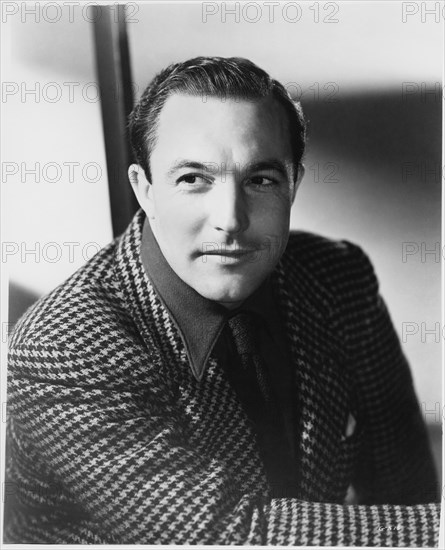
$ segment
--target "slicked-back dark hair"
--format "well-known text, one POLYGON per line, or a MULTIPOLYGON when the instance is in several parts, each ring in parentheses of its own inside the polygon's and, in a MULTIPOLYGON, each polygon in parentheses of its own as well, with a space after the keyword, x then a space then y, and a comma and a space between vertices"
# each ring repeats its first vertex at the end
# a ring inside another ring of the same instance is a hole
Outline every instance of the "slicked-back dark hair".
POLYGON ((219 57, 197 57, 183 62, 172 64, 157 74, 147 87, 129 117, 129 131, 131 144, 137 163, 143 168, 148 180, 152 182, 150 166, 150 157, 156 143, 157 131, 160 113, 168 97, 174 94, 182 94, 202 97, 205 102, 207 97, 230 98, 255 101, 271 95, 284 109, 288 118, 290 133, 291 149, 293 153, 293 162, 296 175, 304 152, 306 136, 306 124, 300 104, 292 99, 282 84, 272 78, 263 70, 248 59, 236 57, 227 58, 219 57))

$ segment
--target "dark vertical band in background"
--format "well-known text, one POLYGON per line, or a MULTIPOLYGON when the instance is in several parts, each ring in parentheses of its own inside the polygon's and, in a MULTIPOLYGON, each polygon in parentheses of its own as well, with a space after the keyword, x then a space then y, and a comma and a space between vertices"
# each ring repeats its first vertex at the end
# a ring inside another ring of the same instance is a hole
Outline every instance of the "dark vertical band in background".
POLYGON ((127 134, 127 118, 133 107, 132 84, 127 33, 125 18, 125 5, 112 6, 95 6, 96 12, 94 20, 94 37, 97 79, 101 94, 101 107, 106 156, 113 235, 117 236, 123 232, 137 209, 137 203, 128 180, 127 170, 132 161, 132 155, 127 134))

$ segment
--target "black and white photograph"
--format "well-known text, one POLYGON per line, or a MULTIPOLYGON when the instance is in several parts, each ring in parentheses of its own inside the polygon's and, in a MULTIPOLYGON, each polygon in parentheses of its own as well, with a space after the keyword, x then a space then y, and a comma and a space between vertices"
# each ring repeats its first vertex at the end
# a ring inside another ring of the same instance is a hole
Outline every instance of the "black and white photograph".
POLYGON ((442 515, 444 306, 443 135, 445 2, 429 1, 189 1, 158 2, 1 1, 1 462, 1 548, 101 548, 170 546, 355 547, 441 548, 445 543, 442 515))

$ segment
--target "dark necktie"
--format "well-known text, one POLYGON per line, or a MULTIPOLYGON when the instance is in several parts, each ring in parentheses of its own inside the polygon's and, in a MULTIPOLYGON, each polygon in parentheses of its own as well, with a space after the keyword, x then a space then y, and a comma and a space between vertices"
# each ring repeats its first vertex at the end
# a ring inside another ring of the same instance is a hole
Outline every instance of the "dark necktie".
POLYGON ((261 357, 257 340, 257 330, 256 315, 245 312, 241 312, 228 319, 228 325, 230 329, 236 351, 238 362, 232 370, 234 385, 247 414, 253 423, 256 431, 260 450, 273 496, 293 496, 296 487, 295 478, 295 466, 292 462, 289 445, 285 434, 284 419, 272 386, 267 368, 261 357))
MULTIPOLYGON (((259 410, 264 411, 270 407, 272 397, 271 390, 266 371, 258 351, 256 339, 256 329, 252 315, 243 312, 229 318, 228 322, 239 359, 241 371, 238 376, 245 381, 246 396, 248 403, 262 405, 259 410)), ((258 410, 254 412, 258 415, 258 410)))

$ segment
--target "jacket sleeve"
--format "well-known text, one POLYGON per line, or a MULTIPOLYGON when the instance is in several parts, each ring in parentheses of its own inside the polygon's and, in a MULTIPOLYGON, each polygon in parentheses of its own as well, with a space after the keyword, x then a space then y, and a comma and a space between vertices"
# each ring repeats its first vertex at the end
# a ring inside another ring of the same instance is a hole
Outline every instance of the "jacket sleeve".
POLYGON ((13 437, 12 444, 17 496, 22 511, 17 513, 9 529, 9 542, 149 544, 225 544, 434 546, 437 542, 440 505, 396 506, 346 506, 287 499, 269 499, 259 494, 240 494, 223 462, 212 460, 186 445, 175 414, 163 400, 164 393, 154 386, 143 395, 143 408, 136 394, 128 394, 125 389, 76 382, 79 365, 71 351, 27 341, 25 345, 16 344, 11 350, 9 370, 9 407, 13 437), (42 491, 38 498, 33 494, 38 486, 45 488, 50 478, 61 485, 64 500, 55 496, 50 503, 42 491), (36 469, 48 479, 30 479, 36 469), (37 468, 37 460, 45 465, 37 468), (30 515, 24 516, 24 507, 30 515))
POLYGON ((358 276, 355 285, 350 287, 349 294, 342 301, 343 341, 348 354, 352 377, 356 385, 358 400, 358 409, 365 427, 365 439, 358 465, 354 484, 361 503, 415 504, 439 501, 438 484, 426 428, 415 392, 411 373, 384 301, 379 293, 378 284, 373 268, 368 258, 358 246, 346 243, 354 260, 358 276))

